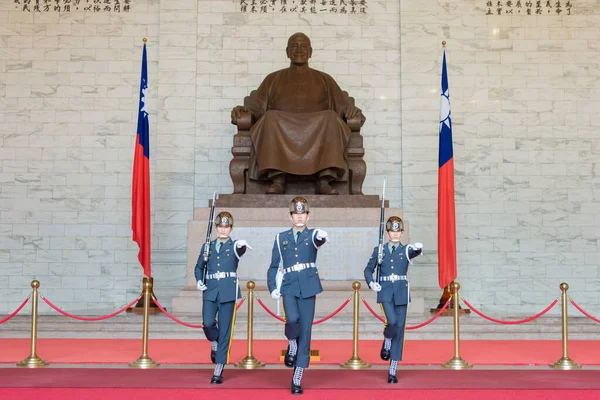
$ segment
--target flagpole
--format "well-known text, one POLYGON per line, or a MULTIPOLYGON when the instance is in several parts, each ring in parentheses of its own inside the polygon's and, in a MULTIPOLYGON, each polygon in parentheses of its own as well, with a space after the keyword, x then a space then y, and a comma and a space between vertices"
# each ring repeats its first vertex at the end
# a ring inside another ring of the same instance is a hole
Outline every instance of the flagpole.
MULTIPOLYGON (((154 285, 150 267, 150 214, 149 210, 150 206, 149 191, 149 160, 146 159, 146 168, 142 172, 145 176, 147 185, 145 194, 147 203, 144 204, 146 208, 141 212, 144 218, 143 225, 145 230, 141 235, 134 227, 135 223, 132 221, 132 229, 134 232, 134 239, 140 247, 140 254, 145 254, 138 257, 144 269, 144 275, 142 281, 142 291, 139 300, 135 306, 127 309, 126 312, 140 314, 144 313, 144 305, 147 293, 150 293, 148 312, 150 314, 155 314, 161 312, 159 308, 154 301, 155 295, 153 291, 154 285), (149 287, 149 291, 144 289, 149 287)), ((146 157, 149 153, 149 148, 147 154, 139 153, 138 146, 149 146, 149 137, 147 115, 146 111, 147 107, 146 103, 147 99, 142 98, 143 93, 145 97, 144 89, 147 89, 147 71, 146 48, 147 38, 143 38, 142 71, 140 85, 140 104, 144 104, 143 108, 138 109, 138 130, 140 127, 140 120, 145 122, 145 129, 136 132, 136 141, 134 153, 134 186, 136 181, 140 177, 136 175, 136 170, 141 167, 137 165, 139 156, 146 157), (139 135, 146 134, 144 143, 140 143, 139 135), (143 118, 139 117, 144 113, 143 118)), ((132 204, 132 211, 135 216, 135 211, 137 204, 132 204)), ((137 187, 133 187, 133 193, 137 192, 137 187)))
MULTIPOLYGON (((443 54, 442 77, 442 100, 447 97, 447 103, 441 102, 440 109, 440 161, 440 165, 442 162, 442 127, 444 123, 450 127, 447 133, 451 138, 451 121, 450 114, 448 84, 445 55, 446 41, 442 41, 443 54), (442 104, 447 104, 447 115, 441 115, 444 108, 442 104)), ((449 234, 445 232, 440 233, 440 225, 439 218, 441 205, 440 206, 441 168, 441 164, 438 173, 438 258, 440 259, 442 254, 446 254, 444 258, 438 261, 438 270, 450 268, 456 263, 455 249, 454 252, 454 261, 448 265, 448 258, 446 253, 443 252, 447 249, 441 249, 439 243, 439 235, 449 234)), ((446 282, 437 308, 430 309, 430 313, 438 313, 443 307, 450 299, 450 305, 441 315, 448 316, 453 315, 453 303, 450 288, 452 282, 446 282)), ((450 147, 444 149, 444 164, 453 159, 452 142, 450 138, 449 142, 443 142, 450 147)), ((453 178, 450 186, 452 189, 452 204, 454 204, 454 187, 453 178)), ((459 313, 470 313, 470 309, 463 309, 459 307, 459 313)), ((452 172, 452 177, 454 173, 453 168, 453 164, 451 164, 452 172)), ((455 222, 453 229, 455 233, 455 222)), ((454 210, 454 206, 452 206, 451 210, 454 210)))

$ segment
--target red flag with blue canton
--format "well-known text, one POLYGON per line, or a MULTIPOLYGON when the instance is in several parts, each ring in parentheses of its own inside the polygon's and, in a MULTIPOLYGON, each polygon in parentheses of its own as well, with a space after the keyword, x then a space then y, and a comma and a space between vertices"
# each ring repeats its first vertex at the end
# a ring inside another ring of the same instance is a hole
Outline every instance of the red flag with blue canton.
POLYGON ((449 88, 446 64, 446 55, 444 50, 443 59, 441 85, 440 119, 439 136, 439 163, 438 186, 438 271, 439 287, 444 288, 457 278, 456 250, 455 194, 454 185, 454 170, 451 115, 450 110, 449 88))
POLYGON ((149 163, 149 124, 147 108, 148 81, 147 70, 146 44, 144 44, 143 50, 142 61, 140 91, 137 130, 136 141, 134 155, 132 194, 132 221, 133 241, 137 242, 139 249, 138 258, 146 276, 151 277, 151 246, 150 241, 151 237, 150 228, 150 186, 149 163))

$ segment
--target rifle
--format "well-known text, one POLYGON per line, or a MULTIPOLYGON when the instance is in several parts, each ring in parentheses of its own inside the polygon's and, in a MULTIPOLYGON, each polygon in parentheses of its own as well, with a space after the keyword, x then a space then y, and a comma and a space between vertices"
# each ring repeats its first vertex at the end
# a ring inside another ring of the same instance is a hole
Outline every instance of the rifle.
POLYGON ((386 182, 384 178, 382 194, 382 198, 380 218, 379 240, 378 249, 378 255, 376 271, 376 282, 379 283, 381 266, 383 259, 384 255, 383 250, 383 246, 385 227, 385 220, 384 222, 385 214, 385 204, 384 206, 385 198, 385 186, 386 182))
POLYGON ((213 195, 208 224, 207 230, 207 234, 205 243, 203 256, 202 275, 202 282, 206 285, 207 265, 209 260, 210 252, 210 243, 213 225, 214 219, 214 215, 216 199, 216 192, 214 192, 213 195))

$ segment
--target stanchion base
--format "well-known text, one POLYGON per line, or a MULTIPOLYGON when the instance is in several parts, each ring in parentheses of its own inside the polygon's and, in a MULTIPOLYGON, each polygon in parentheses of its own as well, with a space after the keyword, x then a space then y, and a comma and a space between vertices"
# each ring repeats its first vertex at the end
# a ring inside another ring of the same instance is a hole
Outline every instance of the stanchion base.
MULTIPOLYGON (((144 308, 135 306, 127 309, 126 310, 127 313, 132 313, 136 314, 143 315, 144 311, 144 308)), ((163 313, 160 309, 156 307, 157 308, 149 308, 147 313, 153 315, 163 313)))
POLYGON ((447 362, 443 364, 442 363, 442 367, 450 369, 457 370, 471 369, 473 366, 467 362, 459 356, 460 357, 454 357, 447 362))
POLYGON ((237 368, 250 369, 256 369, 265 367, 265 364, 259 361, 253 356, 246 356, 246 357, 235 364, 233 365, 237 368))
POLYGON ((35 355, 30 355, 28 357, 16 364, 19 367, 38 368, 45 367, 49 365, 49 363, 35 355))
POLYGON ((583 367, 568 357, 561 357, 558 361, 553 364, 550 365, 551 369, 552 368, 563 370, 579 369, 583 367))
POLYGON ((342 368, 353 369, 353 370, 366 369, 371 367, 371 365, 362 360, 359 356, 354 357, 354 356, 345 362, 340 364, 341 369, 342 368))
POLYGON ((133 368, 148 369, 154 368, 158 367, 161 364, 153 360, 148 356, 146 355, 142 355, 135 361, 129 364, 129 366, 133 368))

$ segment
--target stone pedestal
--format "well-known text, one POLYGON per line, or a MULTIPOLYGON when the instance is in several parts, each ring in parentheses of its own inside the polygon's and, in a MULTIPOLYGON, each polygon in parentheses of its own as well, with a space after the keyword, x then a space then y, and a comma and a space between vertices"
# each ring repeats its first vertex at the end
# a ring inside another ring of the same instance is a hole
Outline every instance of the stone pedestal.
MULTIPOLYGON (((372 305, 376 305, 374 294, 364 284, 364 268, 378 240, 381 201, 375 196, 317 196, 327 198, 326 203, 330 207, 322 207, 320 200, 306 195, 310 203, 311 211, 308 226, 312 228, 322 228, 328 232, 330 241, 319 250, 317 264, 325 292, 318 297, 316 314, 320 316, 330 313, 352 294, 351 283, 356 280, 362 283, 364 296, 372 305), (346 200, 340 197, 349 197, 358 199, 352 208, 335 207, 335 205, 347 205, 346 200)), ((245 239, 254 249, 249 250, 240 262, 238 271, 242 293, 246 292, 245 284, 249 279, 256 282, 256 293, 265 303, 276 304, 270 298, 266 285, 266 277, 272 254, 275 235, 291 227, 288 205, 291 196, 237 195, 223 195, 217 202, 215 215, 222 211, 229 211, 234 217, 233 239, 245 239), (238 196, 246 199, 233 206, 225 196, 238 196), (266 207, 275 203, 280 202, 279 207, 266 207), (263 200, 250 198, 254 196, 264 198, 263 200), (225 209, 223 203, 228 204, 225 209)), ((190 313, 200 315, 202 294, 196 288, 194 268, 199 256, 201 247, 205 239, 210 207, 194 209, 194 219, 188 222, 186 287, 173 299, 172 306, 174 314, 190 313)), ((410 313, 424 314, 424 299, 413 291, 410 313)), ((386 218, 392 215, 402 216, 402 210, 398 208, 386 208, 386 218)), ((405 233, 402 239, 403 243, 409 243, 409 225, 405 220, 405 233)), ((240 314, 246 313, 246 307, 241 307, 240 314)), ((346 312, 351 312, 351 307, 347 307, 346 312)))

